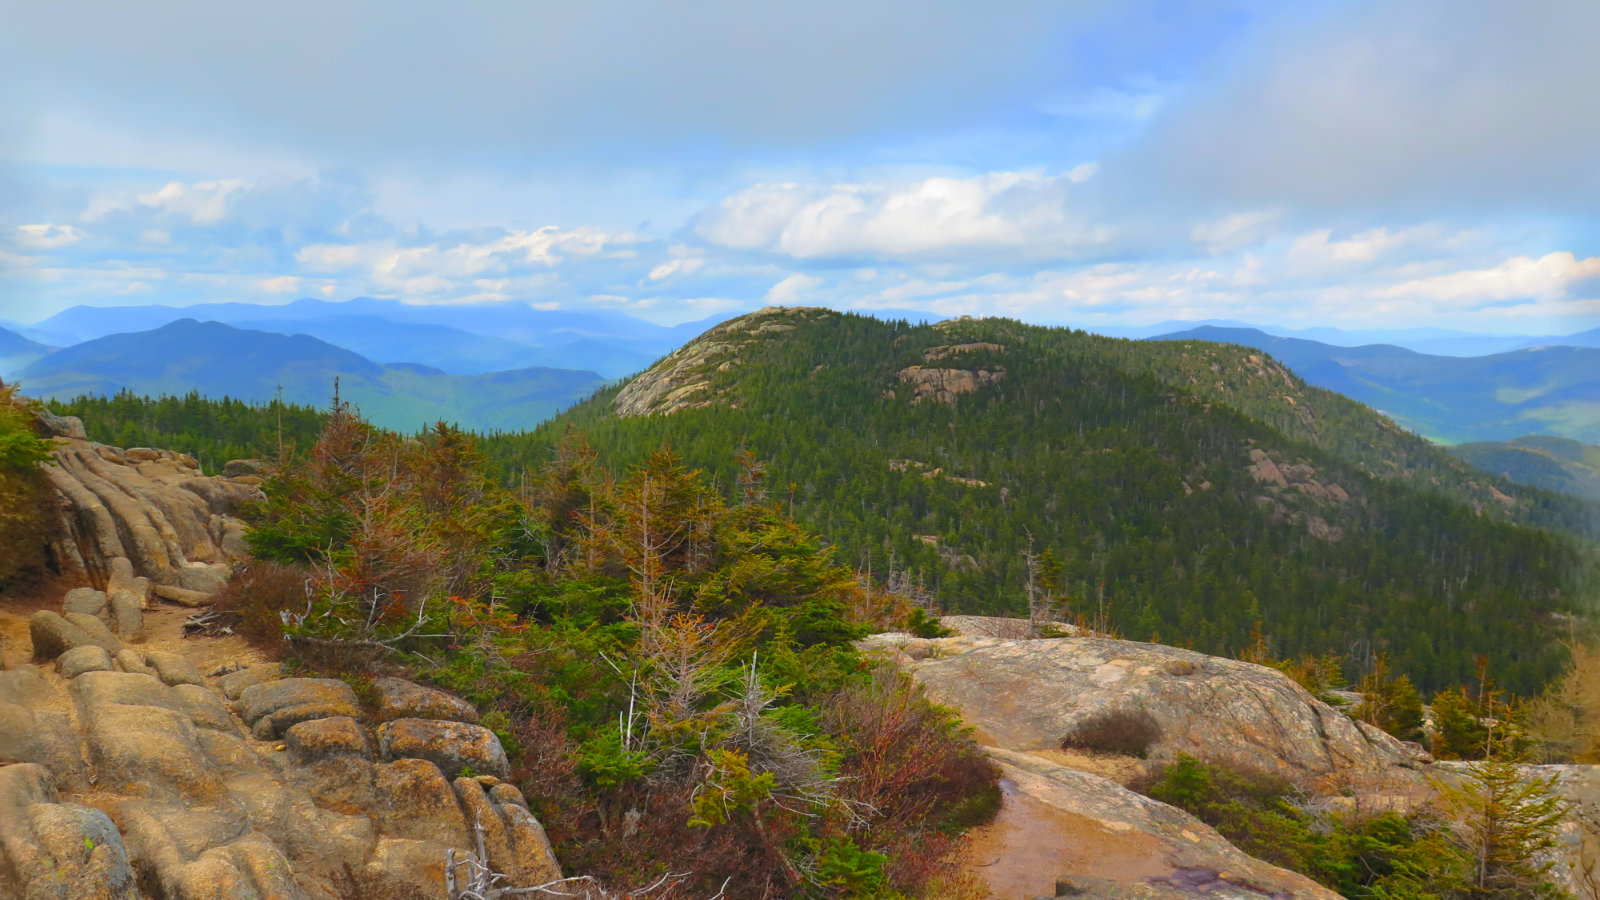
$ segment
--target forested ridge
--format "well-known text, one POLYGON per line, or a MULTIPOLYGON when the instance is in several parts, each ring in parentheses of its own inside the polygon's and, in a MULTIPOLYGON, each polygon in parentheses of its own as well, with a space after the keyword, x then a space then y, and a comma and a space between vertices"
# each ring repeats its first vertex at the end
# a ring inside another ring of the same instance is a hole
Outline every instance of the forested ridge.
POLYGON ((1261 408, 1273 390, 1306 398, 1305 385, 1256 352, 1236 347, 1231 369, 1222 345, 1140 344, 992 319, 917 327, 848 315, 818 313, 785 317, 778 325, 720 329, 727 348, 672 384, 693 387, 670 415, 617 416, 617 388, 607 390, 530 433, 490 436, 484 447, 510 480, 538 465, 568 428, 582 431, 609 465, 626 465, 664 443, 723 480, 731 479, 726 448, 741 445, 765 461, 796 516, 837 543, 846 562, 926 587, 951 612, 1019 613, 1026 609, 1024 549, 1047 553, 1070 614, 1105 616, 1121 634, 1230 655, 1248 647, 1258 626, 1278 655, 1335 652, 1347 655, 1356 670, 1381 651, 1426 689, 1470 681, 1481 653, 1506 687, 1535 691, 1560 665, 1552 632, 1588 590, 1588 544, 1574 537, 1499 521, 1458 499, 1467 490, 1502 493, 1501 514, 1579 531, 1592 511, 1575 501, 1496 482, 1421 446, 1356 404, 1312 395, 1308 416, 1288 414, 1303 442, 1237 408, 1261 408), (914 366, 1000 374, 994 381, 948 399, 918 398, 900 374, 914 366), (1394 449, 1348 435, 1395 433, 1404 470, 1380 479, 1394 449), (1251 451, 1263 453, 1288 484, 1262 479, 1251 451), (1322 422, 1322 405, 1344 418, 1322 422))
MULTIPOLYGON (((573 428, 585 434, 604 464, 620 471, 665 444, 729 488, 735 479, 734 448, 744 447, 769 467, 773 495, 801 521, 836 544, 840 561, 927 593, 946 611, 1016 613, 1026 610, 1024 551, 1032 546, 1068 616, 1102 617, 1121 634, 1231 655, 1254 645, 1257 630, 1277 656, 1339 653, 1354 677, 1380 652, 1427 690, 1471 681, 1482 653, 1502 684, 1520 692, 1536 691, 1561 665, 1556 635, 1566 636, 1592 590, 1594 506, 1480 474, 1352 400, 1307 386, 1263 353, 1229 344, 1131 342, 989 318, 918 327, 857 316, 805 311, 734 319, 635 380, 634 393, 674 364, 677 374, 659 384, 658 407, 681 407, 670 415, 618 417, 615 386, 529 432, 486 436, 482 447, 513 489, 549 461, 560 438, 573 428), (970 392, 917 399, 917 368, 992 375, 970 392)), ((56 404, 56 411, 83 416, 94 438, 121 443, 163 443, 213 460, 276 453, 278 408, 188 399, 119 398, 56 404)), ((284 411, 286 445, 307 447, 321 414, 291 406, 284 411)))

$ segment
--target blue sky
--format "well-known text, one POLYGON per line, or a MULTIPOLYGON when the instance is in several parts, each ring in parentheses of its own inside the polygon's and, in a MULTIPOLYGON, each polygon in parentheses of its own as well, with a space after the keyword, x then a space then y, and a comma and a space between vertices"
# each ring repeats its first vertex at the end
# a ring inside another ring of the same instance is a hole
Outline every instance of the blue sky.
POLYGON ((387 296, 415 303, 528 303, 547 308, 609 308, 669 323, 779 303, 984 314, 1093 327, 1205 318, 1352 328, 1434 326, 1486 332, 1553 333, 1600 326, 1600 53, 1600 6, 1589 0, 1250 3, 947 2, 429 3, 60 3, 13 5, 0 50, 0 318, 32 322, 67 306, 387 296))

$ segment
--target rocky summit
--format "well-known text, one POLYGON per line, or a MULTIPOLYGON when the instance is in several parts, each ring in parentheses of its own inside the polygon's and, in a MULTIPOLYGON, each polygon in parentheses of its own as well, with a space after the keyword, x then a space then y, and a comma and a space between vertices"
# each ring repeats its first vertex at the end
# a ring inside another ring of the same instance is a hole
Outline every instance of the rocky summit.
POLYGON ((44 469, 56 494, 61 536, 53 552, 64 577, 80 582, 55 606, 25 618, 0 611, 0 900, 178 900, 444 897, 447 853, 460 860, 480 846, 506 886, 531 886, 562 877, 544 830, 513 783, 500 740, 462 699, 400 678, 378 678, 366 703, 344 681, 289 676, 237 637, 186 639, 184 625, 194 606, 206 605, 245 553, 237 507, 258 494, 259 478, 250 466, 234 466, 230 477, 206 477, 190 457, 168 451, 116 448, 87 441, 77 420, 44 415, 39 422, 56 439, 55 464, 44 469))
POLYGON ((398 678, 383 678, 367 706, 344 681, 286 676, 275 663, 263 663, 237 639, 183 640, 178 619, 188 611, 168 607, 156 610, 140 645, 79 625, 100 621, 91 614, 41 611, 29 622, 31 661, 0 672, 0 900, 44 898, 200 900, 204 898, 434 898, 444 896, 447 853, 475 850, 480 830, 490 866, 508 876, 507 885, 530 886, 562 877, 542 828, 516 787, 503 780, 509 773, 499 737, 476 722, 476 712, 459 698, 398 678))

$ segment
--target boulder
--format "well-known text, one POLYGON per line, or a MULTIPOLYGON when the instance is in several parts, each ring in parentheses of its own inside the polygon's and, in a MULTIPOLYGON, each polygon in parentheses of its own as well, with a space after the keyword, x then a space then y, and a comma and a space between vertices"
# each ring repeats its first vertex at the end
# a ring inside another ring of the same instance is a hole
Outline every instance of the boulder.
POLYGON ((372 752, 365 732, 355 719, 347 717, 332 717, 301 722, 290 727, 284 734, 284 743, 290 759, 297 765, 306 766, 329 757, 349 755, 370 759, 372 752))
POLYGON ((219 776, 202 747, 194 722, 183 710, 181 698, 157 679, 145 675, 109 672, 88 672, 70 682, 89 754, 97 772, 101 788, 137 797, 151 797, 193 804, 212 804, 224 794, 219 776))
POLYGON ((486 774, 502 778, 509 777, 509 764, 498 737, 486 728, 468 723, 418 719, 400 719, 378 726, 379 749, 384 759, 422 759, 432 762, 449 777, 454 778, 470 767, 474 774, 486 774))
POLYGON ((118 670, 125 673, 146 675, 157 678, 156 670, 147 664, 144 654, 137 650, 130 648, 126 648, 116 654, 115 659, 118 670))
POLYGON ((257 684, 243 690, 237 700, 237 709, 256 737, 263 740, 281 737, 288 728, 303 721, 340 716, 353 718, 360 714, 357 698, 349 685, 334 679, 290 678, 257 684))
POLYGON ((104 592, 87 587, 68 590, 63 602, 63 612, 91 615, 104 620, 108 619, 110 614, 107 596, 104 592))
POLYGON ((57 666, 63 677, 70 679, 86 672, 97 671, 109 671, 113 668, 111 658, 104 648, 93 645, 83 645, 63 653, 57 660, 57 666))
POLYGON ((397 678, 381 677, 372 681, 377 708, 377 715, 381 722, 404 718, 452 720, 477 723, 478 712, 469 702, 440 691, 397 678))
POLYGON ((481 829, 490 867, 522 883, 540 884, 562 878, 561 870, 543 828, 523 805, 499 803, 475 778, 456 778, 452 785, 469 826, 481 829))
POLYGON ((153 669, 156 675, 164 684, 171 685, 187 684, 194 685, 204 685, 204 681, 195 666, 186 658, 179 654, 162 651, 149 650, 144 653, 146 664, 153 669))
POLYGON ((35 430, 43 437, 56 437, 79 441, 87 441, 86 430, 80 418, 73 416, 60 416, 55 414, 41 404, 32 410, 35 418, 35 430))
POLYGON ((91 645, 100 647, 108 652, 114 653, 122 649, 119 641, 107 631, 105 625, 93 616, 77 613, 70 613, 65 617, 46 610, 40 610, 29 619, 29 630, 34 662, 47 662, 76 647, 91 645), (87 623, 94 623, 92 628, 85 627, 87 623))
POLYGON ((282 677, 281 666, 275 662, 238 669, 222 676, 218 682, 218 686, 229 700, 238 700, 243 691, 254 685, 276 680, 282 677))
POLYGON ((61 803, 50 772, 42 765, 24 764, 0 767, 0 877, 15 880, 11 885, 0 884, 0 896, 73 900, 125 900, 141 896, 122 836, 108 816, 92 807, 61 803))
POLYGON ((170 585, 153 585, 151 589, 153 596, 183 606, 193 608, 210 605, 212 594, 170 585))
POLYGON ((443 846, 468 847, 468 826, 451 785, 436 765, 426 759, 399 759, 394 761, 373 766, 374 786, 381 805, 375 812, 375 818, 382 833, 387 836, 424 841, 443 846))
POLYGON ((237 459, 228 461, 224 465, 222 473, 224 477, 232 478, 242 476, 264 476, 270 473, 269 464, 262 460, 256 459, 237 459))

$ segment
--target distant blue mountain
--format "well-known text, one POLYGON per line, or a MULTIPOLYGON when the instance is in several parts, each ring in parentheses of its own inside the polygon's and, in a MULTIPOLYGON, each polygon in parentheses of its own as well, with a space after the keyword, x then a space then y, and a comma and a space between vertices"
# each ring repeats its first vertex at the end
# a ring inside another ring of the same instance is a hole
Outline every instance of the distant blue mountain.
POLYGON ((1435 356, 1391 345, 1340 347, 1303 339, 1276 337, 1255 329, 1204 326, 1153 338, 1157 340, 1202 340, 1243 345, 1267 352, 1314 385, 1336 391, 1384 412, 1400 424, 1438 442, 1504 441, 1530 434, 1556 435, 1589 443, 1600 443, 1600 348, 1567 346, 1532 348, 1476 357, 1435 356))
POLYGON ((213 303, 188 306, 72 307, 29 327, 30 335, 50 335, 58 345, 66 345, 120 333, 147 331, 183 318, 220 322, 242 328, 286 334, 305 333, 381 362, 419 362, 455 374, 476 374, 508 368, 533 366, 595 370, 609 378, 635 373, 722 319, 718 317, 667 327, 610 311, 537 310, 519 303, 425 306, 365 297, 337 302, 305 298, 286 304, 213 303))
POLYGON ((29 339, 7 328, 0 328, 0 380, 11 380, 21 371, 36 360, 51 352, 54 348, 29 339))
POLYGON ((409 433, 439 419, 479 431, 526 429, 595 391, 605 380, 593 371, 531 367, 465 376, 414 363, 386 365, 305 334, 287 335, 235 328, 223 323, 181 319, 148 331, 107 335, 57 351, 32 362, 20 375, 25 391, 33 397, 65 399, 82 394, 111 395, 124 388, 147 395, 199 393, 260 402, 272 399, 281 387, 284 401, 325 406, 338 377, 341 395, 377 425, 409 433))
POLYGON ((1357 347, 1378 344, 1387 344, 1433 355, 1456 356, 1481 356, 1540 346, 1567 346, 1600 347, 1600 329, 1565 335, 1490 335, 1436 328, 1377 329, 1347 330, 1329 327, 1298 329, 1261 325, 1231 320, 1202 320, 1198 321, 1168 321, 1145 326, 1092 327, 1088 330, 1114 337, 1145 339, 1192 331, 1198 328, 1244 329, 1258 331, 1270 336, 1307 340, 1339 347, 1357 347))

